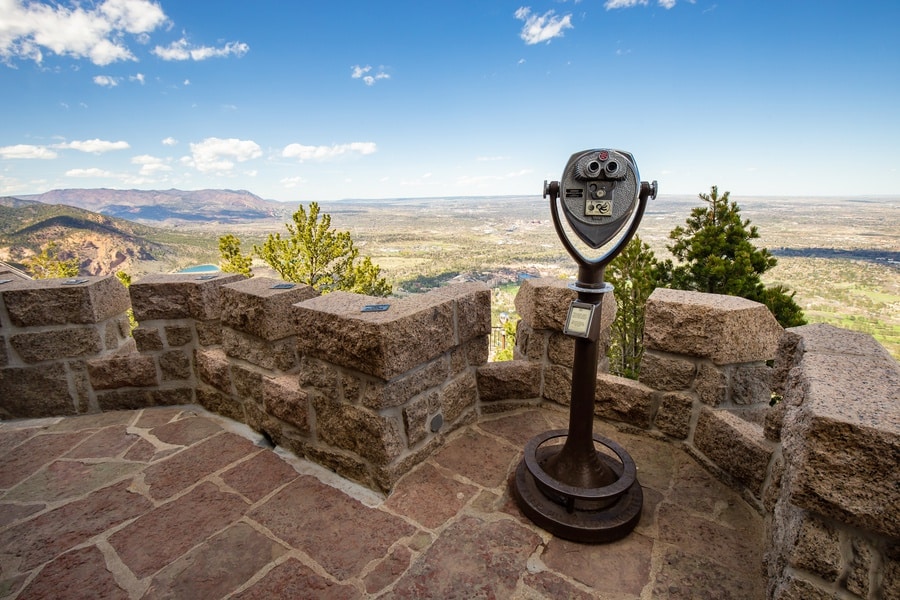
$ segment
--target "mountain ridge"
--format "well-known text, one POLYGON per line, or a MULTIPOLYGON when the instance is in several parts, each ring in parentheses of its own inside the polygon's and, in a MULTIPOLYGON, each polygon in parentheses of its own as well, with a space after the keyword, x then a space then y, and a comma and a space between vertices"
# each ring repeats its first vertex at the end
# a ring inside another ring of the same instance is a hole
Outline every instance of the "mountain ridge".
POLYGON ((266 220, 280 220, 290 213, 294 205, 264 199, 246 190, 213 189, 183 190, 172 188, 165 190, 125 190, 109 188, 63 188, 37 194, 11 196, 16 200, 54 205, 66 205, 143 224, 172 226, 199 222, 244 223, 266 220))

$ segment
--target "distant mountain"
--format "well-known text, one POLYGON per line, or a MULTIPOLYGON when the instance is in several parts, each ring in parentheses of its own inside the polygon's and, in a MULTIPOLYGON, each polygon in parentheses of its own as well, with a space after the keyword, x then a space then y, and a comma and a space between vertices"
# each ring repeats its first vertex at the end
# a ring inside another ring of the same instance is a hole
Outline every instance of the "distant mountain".
POLYGON ((103 275, 122 270, 134 275, 158 271, 169 271, 179 267, 208 261, 215 256, 215 243, 195 234, 168 231, 66 205, 35 202, 18 198, 0 198, 0 259, 21 268, 24 260, 38 253, 52 242, 58 243, 61 259, 78 256, 82 275, 103 275))
POLYGON ((245 190, 203 190, 187 191, 174 189, 166 190, 119 190, 103 189, 59 189, 40 194, 17 196, 18 200, 71 206, 140 223, 155 225, 226 223, 245 223, 262 220, 282 220, 297 208, 292 205, 263 199, 245 190))

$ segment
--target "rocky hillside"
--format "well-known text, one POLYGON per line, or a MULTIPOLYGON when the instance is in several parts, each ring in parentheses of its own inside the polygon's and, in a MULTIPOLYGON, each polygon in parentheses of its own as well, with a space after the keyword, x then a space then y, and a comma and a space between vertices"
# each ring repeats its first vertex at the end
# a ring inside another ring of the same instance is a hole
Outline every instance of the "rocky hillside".
POLYGON ((66 259, 75 256, 80 259, 80 272, 84 275, 103 275, 123 270, 134 276, 149 272, 166 271, 215 259, 215 239, 202 236, 175 233, 82 209, 58 204, 46 204, 13 198, 0 198, 0 259, 21 268, 24 260, 38 253, 50 243, 55 241, 60 247, 60 258, 66 259))
POLYGON ((36 195, 18 196, 18 200, 35 201, 47 204, 60 204, 84 209, 101 214, 150 225, 165 226, 192 224, 217 224, 244 223, 271 219, 280 222, 297 207, 287 204, 263 199, 245 190, 205 190, 187 191, 174 189, 166 190, 65 189, 59 189, 36 195))

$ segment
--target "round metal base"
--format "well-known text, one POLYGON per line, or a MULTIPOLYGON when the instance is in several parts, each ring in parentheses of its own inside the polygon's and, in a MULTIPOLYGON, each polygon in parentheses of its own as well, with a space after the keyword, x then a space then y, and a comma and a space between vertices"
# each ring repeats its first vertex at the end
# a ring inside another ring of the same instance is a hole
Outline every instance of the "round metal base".
POLYGON ((613 470, 620 479, 610 485, 600 488, 576 488, 553 480, 541 467, 560 447, 540 448, 540 444, 549 439, 562 436, 560 430, 539 435, 526 446, 526 455, 518 466, 513 487, 513 493, 517 504, 524 514, 538 526, 561 538, 583 543, 605 543, 621 539, 633 530, 639 521, 643 503, 642 489, 632 470, 634 463, 625 450, 610 440, 595 435, 593 440, 612 449, 620 459, 621 463, 606 454, 598 452, 598 458, 613 470), (601 497, 605 501, 597 502, 601 497))

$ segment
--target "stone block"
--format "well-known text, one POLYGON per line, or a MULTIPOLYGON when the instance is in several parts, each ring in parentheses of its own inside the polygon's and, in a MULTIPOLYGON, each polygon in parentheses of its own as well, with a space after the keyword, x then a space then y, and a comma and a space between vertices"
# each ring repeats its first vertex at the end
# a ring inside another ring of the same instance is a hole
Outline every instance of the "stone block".
POLYGON ((280 339, 294 335, 293 305, 319 295, 315 289, 308 285, 298 284, 288 289, 276 289, 272 286, 286 283, 280 280, 263 277, 255 277, 228 284, 222 287, 222 305, 221 320, 224 325, 269 341, 280 339))
POLYGON ((846 587, 851 592, 862 598, 869 598, 871 573, 875 567, 877 553, 869 541, 851 534, 850 549, 850 555, 847 567, 846 587))
POLYGON ((132 332, 137 348, 139 352, 150 352, 163 349, 163 341, 159 330, 155 327, 149 327, 139 326, 132 332))
POLYGON ((222 349, 202 349, 195 352, 198 374, 202 381, 211 385, 222 392, 230 393, 232 388, 232 383, 230 371, 230 362, 222 349))
MULTIPOLYGON (((516 310, 524 321, 534 330, 548 329, 558 331, 563 331, 571 302, 577 298, 577 293, 568 288, 568 281, 555 278, 537 278, 525 280, 515 299, 516 310)), ((613 293, 608 293, 603 295, 600 330, 608 329, 616 315, 616 303, 613 293)))
POLYGON ((181 380, 186 380, 192 377, 191 361, 189 355, 182 350, 169 350, 160 354, 158 358, 162 381, 181 380))
POLYGON ((383 416, 362 407, 346 405, 329 398, 317 397, 313 399, 315 413, 316 432, 319 440, 337 448, 349 451, 377 465, 386 465, 398 457, 406 448, 403 438, 401 425, 397 419, 383 416))
POLYGON ((136 410, 148 407, 154 405, 147 389, 130 389, 122 390, 114 389, 107 391, 98 391, 96 394, 98 405, 101 411, 136 410))
POLYGON ((10 367, 0 369, 0 416, 5 419, 12 418, 36 418, 72 415, 76 413, 76 396, 70 391, 68 377, 65 366, 61 362, 37 367, 14 368, 10 367))
POLYGON ((135 355, 117 356, 86 361, 91 384, 95 390, 108 390, 117 388, 154 386, 158 384, 156 368, 152 357, 136 354, 135 355))
POLYGON ((465 372, 448 383, 440 392, 439 396, 443 418, 446 423, 454 423, 465 413, 468 408, 475 406, 478 399, 479 390, 474 373, 470 372, 465 372))
POLYGON ((841 572, 842 566, 842 556, 840 535, 833 525, 828 524, 804 511, 796 511, 796 518, 789 519, 781 525, 787 529, 786 535, 795 540, 794 545, 788 550, 788 563, 791 567, 807 571, 820 577, 830 582, 836 581, 841 572))
POLYGON ((775 591, 771 600, 841 600, 837 593, 823 588, 818 585, 795 575, 789 575, 775 591))
POLYGON ((157 389, 149 389, 147 390, 152 406, 172 406, 192 404, 195 402, 195 386, 189 387, 165 387, 157 389))
POLYGON ((900 424, 900 365, 884 352, 873 338, 832 328, 814 327, 793 329, 803 337, 803 357, 789 376, 784 396, 786 405, 781 435, 787 466, 784 479, 792 504, 857 527, 900 538, 900 424), (846 334, 847 343, 842 345, 839 340, 846 334))
POLYGON ((700 401, 709 406, 717 407, 725 403, 728 399, 729 384, 728 381, 728 373, 726 368, 719 367, 708 361, 702 361, 697 367, 697 373, 694 388, 700 401))
POLYGON ((516 332, 516 345, 514 349, 514 359, 519 360, 530 360, 539 362, 544 359, 547 343, 547 335, 545 331, 535 332, 524 320, 520 319, 517 324, 516 332))
POLYGON ((773 379, 773 369, 762 363, 756 364, 744 364, 735 366, 731 374, 731 403, 739 405, 766 404, 771 400, 773 379))
POLYGON ((662 394, 660 405, 655 418, 654 423, 658 429, 667 435, 677 439, 688 439, 694 403, 694 398, 690 393, 680 392, 667 392, 662 394))
POLYGON ((455 309, 458 300, 449 300, 445 294, 430 293, 410 296, 399 300, 371 297, 343 292, 333 292, 295 305, 298 352, 386 380, 389 380, 439 356, 460 344, 456 334, 455 309), (390 303, 388 310, 379 312, 362 312, 366 305, 390 303))
POLYGON ((439 297, 443 297, 453 302, 456 319, 456 335, 460 346, 472 340, 489 335, 491 330, 491 291, 485 284, 477 282, 471 282, 452 285, 435 289, 431 293, 439 297))
POLYGON ((301 389, 296 376, 284 375, 279 377, 262 379, 262 392, 263 404, 266 412, 294 426, 300 431, 306 433, 310 432, 308 394, 301 389))
POLYGON ((0 336, 0 367, 8 366, 9 362, 9 358, 6 346, 6 341, 4 336, 0 336))
POLYGON ((648 350, 643 353, 639 378, 640 382, 656 390, 667 391, 686 390, 690 388, 695 376, 696 368, 694 361, 681 357, 669 356, 648 350))
POLYGON ((706 358, 719 365, 727 364, 765 361, 774 358, 783 330, 765 305, 739 297, 661 288, 657 288, 648 299, 645 311, 644 343, 646 348, 671 353, 706 358))
POLYGON ((733 477, 758 498, 765 479, 770 459, 773 452, 773 446, 764 439, 762 428, 722 410, 714 410, 702 407, 693 438, 694 446, 721 469, 733 477))
POLYGON ((263 404, 262 387, 262 383, 264 378, 263 374, 251 368, 237 364, 232 364, 231 369, 231 375, 237 397, 242 400, 250 399, 260 404, 263 404))
POLYGON ((218 319, 221 312, 221 286, 244 279, 240 274, 199 275, 195 274, 150 274, 130 286, 129 290, 136 320, 140 322, 161 319, 181 319, 192 318, 200 320, 218 319))
POLYGON ((208 410, 239 422, 245 422, 245 416, 243 402, 239 399, 214 389, 208 389, 200 387, 196 390, 197 402, 208 410))
POLYGON ((654 390, 647 386, 637 381, 608 374, 600 374, 596 382, 594 414, 599 417, 627 423, 645 429, 649 428, 652 421, 654 409, 654 390))
POLYGON ((541 397, 541 365, 530 361, 514 361, 489 362, 477 369, 477 382, 479 398, 484 402, 503 400, 521 400, 541 397))
POLYGON ((199 321, 195 322, 195 326, 197 333, 198 341, 200 345, 206 347, 222 344, 222 326, 220 320, 210 320, 208 321, 199 321))
POLYGON ((404 424, 410 447, 414 446, 426 438, 429 434, 431 421, 441 407, 440 396, 437 390, 432 390, 411 400, 402 410, 404 424))
POLYGON ((4 285, 0 293, 12 323, 19 327, 73 324, 94 324, 124 313, 130 306, 128 291, 114 275, 102 277, 81 277, 77 279, 55 279, 17 280, 4 285), (65 282, 81 280, 85 282, 71 285, 65 282))
POLYGON ((193 340, 193 331, 191 327, 184 325, 165 325, 164 330, 167 344, 171 348, 178 348, 190 344, 193 340))
POLYGON ((298 359, 295 349, 295 344, 289 339, 269 341, 225 327, 222 331, 222 346, 228 356, 243 360, 266 369, 272 370, 289 371, 298 365, 298 359))
POLYGON ((547 358, 550 363, 556 365, 560 365, 571 369, 574 363, 575 345, 576 338, 557 332, 552 332, 547 335, 547 358))
POLYGON ((339 400, 343 398, 342 391, 340 387, 340 376, 338 368, 326 362, 307 356, 303 356, 300 361, 299 380, 300 384, 305 387, 311 388, 322 395, 339 400))
POLYGON ((10 336, 10 344, 25 363, 33 363, 64 358, 95 356, 101 354, 104 348, 99 331, 96 326, 87 326, 83 327, 68 327, 41 331, 18 333, 10 336))
POLYGON ((376 381, 368 381, 360 403, 371 410, 379 410, 396 406, 401 406, 416 396, 429 389, 438 387, 446 382, 450 375, 448 361, 446 357, 439 358, 396 378, 388 382, 376 381))
POLYGON ((546 399, 561 405, 566 406, 570 405, 571 401, 572 385, 572 372, 569 368, 559 365, 550 365, 544 369, 543 376, 544 377, 543 386, 542 397, 546 399))

